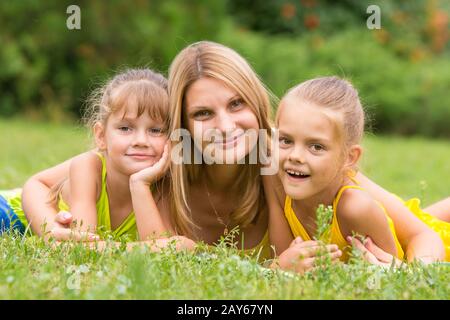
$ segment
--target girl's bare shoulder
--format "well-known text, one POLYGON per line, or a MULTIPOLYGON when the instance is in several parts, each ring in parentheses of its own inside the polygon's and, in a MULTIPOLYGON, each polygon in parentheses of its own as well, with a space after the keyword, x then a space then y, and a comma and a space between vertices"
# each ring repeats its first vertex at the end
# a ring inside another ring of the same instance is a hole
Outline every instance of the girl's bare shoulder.
POLYGON ((71 162, 71 170, 75 169, 83 173, 91 175, 97 177, 99 174, 101 178, 101 174, 103 165, 100 157, 95 150, 91 150, 80 154, 74 157, 71 162))

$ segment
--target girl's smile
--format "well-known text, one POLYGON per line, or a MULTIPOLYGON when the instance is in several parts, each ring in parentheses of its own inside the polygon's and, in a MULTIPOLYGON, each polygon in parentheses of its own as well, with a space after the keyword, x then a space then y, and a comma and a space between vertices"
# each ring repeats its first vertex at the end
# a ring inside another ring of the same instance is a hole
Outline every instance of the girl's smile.
POLYGON ((126 156, 128 156, 134 159, 139 161, 140 160, 144 161, 149 160, 155 158, 155 155, 153 155, 142 153, 127 153, 126 156))

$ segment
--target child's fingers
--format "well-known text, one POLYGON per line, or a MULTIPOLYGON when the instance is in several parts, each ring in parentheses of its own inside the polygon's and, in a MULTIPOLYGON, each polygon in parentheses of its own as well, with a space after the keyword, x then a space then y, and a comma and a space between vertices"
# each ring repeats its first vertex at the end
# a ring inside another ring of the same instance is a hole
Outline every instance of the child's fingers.
POLYGON ((288 261, 284 265, 282 269, 294 271, 298 273, 303 273, 310 270, 310 269, 314 267, 314 258, 307 258, 303 259, 292 259, 288 261))
POLYGON ((315 265, 315 258, 307 258, 295 264, 295 271, 298 272, 302 273, 308 271, 310 271, 315 265))
POLYGON ((55 221, 59 223, 64 225, 69 224, 72 222, 73 218, 72 214, 70 212, 66 211, 61 211, 57 213, 55 217, 55 221))
POLYGON ((315 250, 317 250, 325 247, 327 251, 332 252, 332 251, 336 251, 339 249, 337 245, 335 244, 328 244, 324 246, 324 245, 317 241, 305 241, 293 246, 299 248, 311 248, 315 250))
POLYGON ((340 261, 339 259, 342 255, 342 251, 340 250, 336 250, 338 251, 333 252, 330 254, 332 262, 335 263, 340 261))
POLYGON ((351 243, 353 247, 360 251, 362 254, 363 259, 372 264, 374 264, 378 265, 382 264, 375 256, 375 255, 368 250, 360 240, 354 237, 346 237, 347 241, 351 243))
POLYGON ((162 174, 168 169, 170 162, 171 161, 167 161, 169 156, 169 145, 167 142, 164 148, 164 151, 161 157, 155 165, 153 165, 153 169, 157 169, 157 171, 161 171, 161 175, 162 174))
POLYGON ((319 245, 307 247, 300 247, 300 244, 296 247, 294 247, 294 250, 296 250, 299 257, 300 258, 305 258, 314 257, 319 255, 323 255, 327 253, 333 253, 337 252, 338 248, 337 245, 332 244, 334 245, 328 245, 324 247, 324 246, 319 245))
POLYGON ((379 248, 369 237, 366 239, 365 246, 378 260, 389 263, 390 262, 392 261, 393 257, 392 255, 379 248))
POLYGON ((164 149, 164 152, 162 157, 164 166, 163 167, 163 171, 165 172, 169 166, 170 165, 170 161, 168 161, 169 155, 169 144, 167 143, 164 149))
POLYGON ((294 244, 298 247, 300 247, 304 248, 320 246, 320 243, 318 241, 310 240, 304 241, 300 241, 300 243, 297 239, 293 241, 298 241, 294 244))
POLYGON ((292 247, 303 242, 303 239, 301 237, 297 237, 290 243, 289 247, 292 247))
POLYGON ((77 241, 95 241, 99 240, 99 236, 93 233, 80 231, 75 231, 70 229, 57 227, 52 229, 51 233, 51 237, 58 241, 66 241, 70 240, 77 241))
POLYGON ((170 140, 168 140, 165 145, 164 148, 163 156, 165 153, 166 155, 166 157, 169 153, 170 144, 170 140))

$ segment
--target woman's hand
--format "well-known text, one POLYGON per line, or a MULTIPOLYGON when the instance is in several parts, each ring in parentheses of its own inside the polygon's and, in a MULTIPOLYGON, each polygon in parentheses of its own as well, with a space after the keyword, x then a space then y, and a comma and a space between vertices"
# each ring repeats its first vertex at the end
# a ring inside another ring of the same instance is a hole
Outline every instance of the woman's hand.
POLYGON ((149 247, 152 252, 160 252, 165 248, 171 246, 169 245, 174 245, 177 252, 178 251, 185 250, 189 251, 193 251, 196 245, 195 241, 192 240, 184 236, 173 236, 166 238, 161 238, 136 242, 131 242, 127 244, 127 249, 130 250, 137 246, 145 246, 149 247))
POLYGON ((325 247, 327 253, 329 253, 333 263, 337 262, 342 253, 338 246, 334 244, 324 245, 317 241, 303 241, 299 236, 293 240, 288 249, 285 250, 272 265, 271 268, 279 268, 285 270, 293 271, 299 273, 303 273, 312 270, 317 264, 318 260, 323 259, 323 251, 325 247))
POLYGON ((362 253, 362 256, 364 260, 372 264, 386 267, 390 267, 393 263, 396 268, 402 265, 402 261, 390 254, 379 248, 368 236, 365 240, 363 244, 358 238, 354 237, 347 237, 346 240, 355 248, 362 253))
POLYGON ((78 231, 71 229, 71 225, 73 220, 73 217, 71 213, 66 211, 60 211, 54 218, 53 226, 48 233, 44 236, 47 241, 50 237, 58 241, 65 241, 69 240, 78 241, 96 241, 100 239, 98 235, 93 233, 88 232, 78 231))
POLYGON ((160 178, 166 173, 168 169, 170 164, 169 153, 169 141, 167 141, 164 147, 164 151, 160 159, 153 165, 140 171, 135 173, 130 176, 130 184, 142 183, 146 185, 149 185, 156 181, 160 178))

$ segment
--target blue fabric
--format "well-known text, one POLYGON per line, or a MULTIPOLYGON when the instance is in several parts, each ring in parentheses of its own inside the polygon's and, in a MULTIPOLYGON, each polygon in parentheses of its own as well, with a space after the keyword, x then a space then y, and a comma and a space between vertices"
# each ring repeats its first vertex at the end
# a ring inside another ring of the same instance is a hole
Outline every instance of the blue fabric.
POLYGON ((15 230, 20 231, 20 235, 25 233, 25 227, 18 218, 17 216, 4 197, 0 196, 0 235, 5 232, 15 230))

